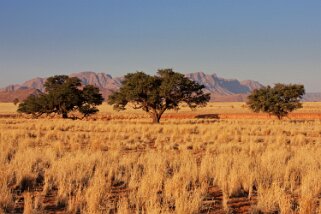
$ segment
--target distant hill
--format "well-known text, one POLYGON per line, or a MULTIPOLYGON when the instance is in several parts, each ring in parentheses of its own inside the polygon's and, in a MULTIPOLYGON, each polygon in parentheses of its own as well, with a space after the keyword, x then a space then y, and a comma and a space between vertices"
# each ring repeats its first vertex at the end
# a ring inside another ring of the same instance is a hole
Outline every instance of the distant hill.
MULTIPOLYGON (((112 78, 110 75, 102 73, 86 72, 82 72, 78 73, 74 73, 68 76, 74 77, 78 77, 82 82, 82 84, 87 85, 94 85, 99 88, 103 89, 107 89, 112 91, 116 90, 120 87, 121 83, 120 78, 112 78)), ((43 92, 44 92, 44 83, 46 82, 46 78, 42 78, 38 77, 33 79, 32 79, 25 82, 21 84, 18 84, 10 85, 4 88, 0 89, 0 91, 13 92, 20 90, 29 89, 37 89, 43 92)))
POLYGON ((303 98, 303 101, 308 102, 320 102, 321 100, 321 93, 306 93, 303 98))
MULTIPOLYGON (((236 79, 227 79, 219 77, 215 74, 206 74, 202 72, 192 73, 186 74, 187 77, 205 86, 205 91, 211 93, 212 101, 233 102, 240 102, 245 101, 248 94, 253 90, 264 86, 257 81, 249 80, 240 81, 236 79)), ((19 84, 10 85, 4 88, 0 89, 0 102, 12 102, 16 97, 20 100, 25 99, 29 95, 44 92, 44 84, 47 79, 38 77, 19 84)), ((121 81, 123 77, 118 77, 114 78, 110 75, 105 73, 88 72, 73 73, 70 76, 79 78, 84 85, 93 85, 99 88, 102 94, 105 99, 114 91, 118 90, 121 85, 121 81)), ((304 101, 321 101, 321 93, 310 93, 305 96, 304 101)))
POLYGON ((34 94, 34 95, 42 93, 40 90, 31 88, 21 88, 14 91, 0 91, 0 102, 13 102, 13 100, 17 98, 20 102, 21 101, 27 98, 29 95, 34 94))
POLYGON ((223 96, 225 95, 246 94, 250 93, 252 90, 257 89, 263 87, 263 85, 256 81, 250 80, 240 81, 236 79, 226 79, 218 77, 216 74, 206 74, 202 72, 198 72, 194 73, 186 74, 186 78, 187 77, 205 86, 207 92, 213 93, 213 95, 223 96))

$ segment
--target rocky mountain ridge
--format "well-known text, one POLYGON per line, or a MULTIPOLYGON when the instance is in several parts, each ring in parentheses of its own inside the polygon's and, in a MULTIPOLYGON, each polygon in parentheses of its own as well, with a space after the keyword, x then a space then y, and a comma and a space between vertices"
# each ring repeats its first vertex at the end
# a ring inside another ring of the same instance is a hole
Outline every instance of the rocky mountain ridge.
MULTIPOLYGON (((263 87, 263 85, 257 81, 249 80, 240 81, 236 79, 227 79, 219 77, 217 74, 206 74, 202 72, 188 73, 185 76, 205 86, 205 92, 211 93, 212 101, 240 102, 245 101, 248 94, 253 90, 263 87)), ((44 84, 47 79, 38 77, 19 84, 10 85, 4 88, 0 89, 0 102, 10 102, 17 97, 21 101, 31 94, 35 94, 44 92, 44 84)), ((97 73, 89 71, 75 73, 68 75, 74 77, 78 77, 84 85, 93 85, 99 88, 105 99, 114 91, 118 90, 121 85, 121 81, 123 77, 112 77, 111 75, 104 73, 97 73)), ((321 101, 321 94, 317 93, 306 95, 304 101, 321 101)))

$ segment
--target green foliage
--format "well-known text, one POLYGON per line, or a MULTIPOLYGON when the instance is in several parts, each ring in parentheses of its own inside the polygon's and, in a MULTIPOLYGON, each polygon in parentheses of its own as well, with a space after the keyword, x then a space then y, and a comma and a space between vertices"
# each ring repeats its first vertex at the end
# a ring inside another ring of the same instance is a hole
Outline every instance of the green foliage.
POLYGON ((30 95, 24 102, 20 103, 18 108, 18 112, 29 114, 31 114, 35 117, 37 117, 41 115, 46 112, 46 109, 44 105, 46 103, 45 100, 45 96, 41 95, 35 96, 37 95, 30 95))
POLYGON ((99 110, 94 106, 101 104, 103 100, 102 96, 99 92, 98 88, 89 85, 84 87, 83 90, 80 89, 81 85, 81 81, 75 77, 70 77, 63 75, 59 75, 48 78, 44 85, 45 87, 46 93, 39 95, 32 95, 27 98, 24 102, 19 105, 18 112, 29 114, 31 114, 36 117, 45 114, 56 113, 60 115, 64 118, 67 118, 69 112, 77 110, 81 113, 86 117, 97 112, 99 110))
POLYGON ((273 88, 269 86, 259 89, 253 91, 251 95, 249 95, 247 105, 255 112, 265 112, 276 116, 280 119, 285 116, 287 116, 289 112, 302 107, 302 105, 300 102, 305 92, 304 85, 292 84, 287 85, 278 83, 273 88))
POLYGON ((131 103, 135 109, 141 109, 149 113, 153 117, 153 122, 158 123, 163 113, 169 109, 179 109, 179 104, 183 102, 187 103, 190 108, 195 108, 198 106, 204 106, 210 100, 210 95, 203 92, 204 86, 197 83, 187 78, 182 74, 175 72, 171 69, 163 69, 158 71, 157 76, 151 76, 142 72, 130 73, 125 76, 119 91, 115 92, 109 97, 108 102, 109 104, 113 105, 115 110, 124 110, 127 104, 131 103))
POLYGON ((84 87, 81 94, 81 100, 86 101, 80 106, 79 107, 79 112, 81 112, 85 117, 98 112, 98 110, 96 107, 97 104, 101 104, 103 102, 103 98, 101 94, 100 95, 99 90, 98 88, 91 85, 88 85, 84 87))

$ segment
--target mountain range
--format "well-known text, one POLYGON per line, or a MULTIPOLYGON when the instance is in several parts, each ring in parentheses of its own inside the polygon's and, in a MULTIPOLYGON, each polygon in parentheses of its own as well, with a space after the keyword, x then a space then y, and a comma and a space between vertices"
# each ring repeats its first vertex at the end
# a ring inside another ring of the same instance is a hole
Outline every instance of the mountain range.
MULTIPOLYGON (((204 92, 211 93, 211 101, 224 101, 226 102, 245 101, 248 94, 253 90, 263 87, 263 85, 257 81, 249 80, 240 81, 236 79, 227 79, 219 77, 215 74, 206 74, 202 72, 188 73, 185 76, 205 86, 204 92)), ((12 102, 16 98, 23 100, 31 94, 38 94, 44 92, 44 84, 47 78, 40 78, 38 77, 19 84, 10 85, 4 88, 0 89, 0 102, 12 102)), ((73 77, 77 77, 81 80, 83 85, 93 85, 99 88, 102 94, 105 99, 114 91, 118 90, 121 85, 122 77, 117 77, 115 78, 108 74, 104 73, 97 73, 87 71, 89 72, 84 72, 74 73, 69 76, 73 77)), ((321 93, 313 93, 305 95, 305 101, 321 101, 321 93)))

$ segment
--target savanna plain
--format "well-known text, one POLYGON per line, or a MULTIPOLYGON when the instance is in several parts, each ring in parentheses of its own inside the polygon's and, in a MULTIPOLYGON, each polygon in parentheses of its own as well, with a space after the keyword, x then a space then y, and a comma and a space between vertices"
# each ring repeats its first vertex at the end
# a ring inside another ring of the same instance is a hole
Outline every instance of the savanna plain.
POLYGON ((83 120, 62 119, 52 116, 34 119, 15 113, 17 107, 9 103, 1 103, 0 111, 0 213, 303 213, 321 213, 321 103, 304 103, 303 107, 282 120, 263 114, 255 114, 250 112, 243 103, 209 103, 207 107, 191 111, 183 106, 180 112, 170 111, 164 114, 160 124, 152 124, 148 115, 136 110, 127 110, 123 112, 115 112, 106 104, 101 105, 99 114, 83 120))

